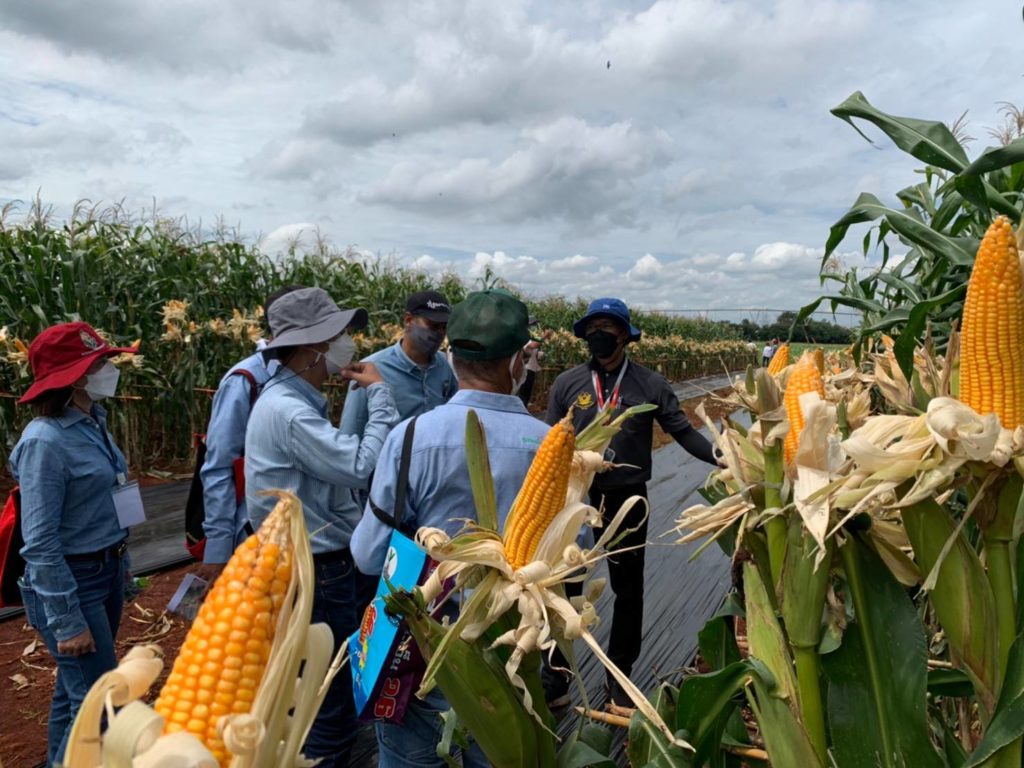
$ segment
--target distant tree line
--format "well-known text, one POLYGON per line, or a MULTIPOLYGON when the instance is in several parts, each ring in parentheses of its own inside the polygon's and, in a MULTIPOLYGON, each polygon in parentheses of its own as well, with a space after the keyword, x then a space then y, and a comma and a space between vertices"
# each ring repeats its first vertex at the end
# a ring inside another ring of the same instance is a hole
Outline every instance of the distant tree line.
MULTIPOLYGON (((854 339, 855 330, 830 322, 808 318, 799 322, 793 330, 792 340, 796 342, 806 342, 824 344, 848 344, 854 339)), ((790 335, 790 331, 797 316, 796 312, 787 311, 779 314, 775 321, 763 325, 745 319, 738 323, 728 324, 736 335, 745 340, 752 341, 761 341, 777 338, 785 341, 790 335)))

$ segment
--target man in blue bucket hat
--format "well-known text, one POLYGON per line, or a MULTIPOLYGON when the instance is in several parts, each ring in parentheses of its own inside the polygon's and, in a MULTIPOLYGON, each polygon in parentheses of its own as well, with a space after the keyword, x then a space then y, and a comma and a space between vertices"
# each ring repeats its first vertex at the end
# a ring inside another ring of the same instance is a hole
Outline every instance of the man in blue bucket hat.
MULTIPOLYGON (((641 330, 632 324, 628 306, 619 298, 600 298, 591 302, 585 315, 573 325, 574 334, 586 342, 592 359, 559 375, 550 392, 546 420, 553 425, 573 407, 573 419, 577 432, 587 425, 600 409, 610 404, 616 411, 650 402, 658 408, 632 417, 612 440, 607 458, 622 466, 597 475, 590 491, 590 504, 603 509, 606 524, 626 500, 634 495, 647 498, 646 482, 651 478, 653 426, 655 421, 689 453, 711 465, 717 464, 711 443, 690 425, 670 384, 662 375, 627 358, 626 345, 641 339, 641 330)), ((645 551, 642 547, 611 556, 608 561, 611 587, 615 596, 608 655, 628 676, 640 652, 642 641, 645 551)), ((625 520, 622 530, 634 529, 616 545, 623 549, 643 545, 647 535, 646 507, 637 504, 625 520)), ((545 668, 545 694, 552 707, 568 704, 568 679, 554 669, 545 668)), ((609 675, 607 703, 631 706, 618 684, 609 675)))

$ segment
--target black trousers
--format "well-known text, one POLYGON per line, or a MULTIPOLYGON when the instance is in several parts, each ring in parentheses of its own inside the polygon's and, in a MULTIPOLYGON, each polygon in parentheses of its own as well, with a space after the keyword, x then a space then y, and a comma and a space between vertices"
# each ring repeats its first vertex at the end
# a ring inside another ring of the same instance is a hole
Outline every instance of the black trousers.
MULTIPOLYGON (((646 506, 638 502, 628 514, 618 532, 636 528, 620 540, 612 550, 607 562, 614 599, 610 638, 607 652, 610 659, 628 676, 641 650, 643 626, 645 547, 615 554, 615 549, 626 549, 644 544, 647 537, 648 523, 646 506)), ((589 493, 591 505, 603 509, 603 523, 607 526, 625 501, 632 496, 640 496, 647 500, 647 489, 644 483, 619 488, 602 490, 593 485, 589 493)), ((570 597, 582 593, 582 584, 566 584, 566 592, 570 597)), ((560 654, 556 654, 556 664, 566 666, 560 654)))

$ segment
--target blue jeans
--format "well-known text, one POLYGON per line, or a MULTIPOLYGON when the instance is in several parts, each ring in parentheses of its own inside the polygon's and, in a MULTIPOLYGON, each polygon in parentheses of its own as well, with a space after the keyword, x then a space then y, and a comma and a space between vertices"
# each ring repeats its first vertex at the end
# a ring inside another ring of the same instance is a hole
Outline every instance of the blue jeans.
MULTIPOLYGON (((423 700, 411 698, 402 724, 379 722, 375 724, 379 756, 378 768, 444 768, 445 762, 437 756, 437 747, 442 737, 443 725, 440 715, 449 709, 448 702, 436 687, 423 700)), ((463 768, 489 768, 490 764, 476 743, 471 741, 468 753, 455 748, 455 759, 461 754, 463 768)))
MULTIPOLYGON (((365 607, 373 593, 367 587, 368 579, 375 586, 376 580, 365 576, 356 569, 348 550, 340 552, 314 556, 315 587, 311 623, 327 623, 334 637, 334 654, 358 627, 365 607)), ((349 755, 360 727, 355 712, 350 668, 346 665, 337 674, 331 684, 304 744, 303 753, 307 758, 321 758, 320 768, 345 768, 349 763, 349 755)))
POLYGON ((27 572, 22 581, 21 592, 28 621, 41 635, 46 646, 58 666, 48 725, 48 766, 62 760, 72 725, 82 702, 94 682, 103 674, 117 666, 114 643, 124 604, 124 564, 121 558, 112 555, 105 560, 69 561, 68 565, 77 583, 77 595, 80 607, 95 642, 96 651, 76 657, 58 653, 56 637, 48 627, 42 601, 32 588, 27 572))

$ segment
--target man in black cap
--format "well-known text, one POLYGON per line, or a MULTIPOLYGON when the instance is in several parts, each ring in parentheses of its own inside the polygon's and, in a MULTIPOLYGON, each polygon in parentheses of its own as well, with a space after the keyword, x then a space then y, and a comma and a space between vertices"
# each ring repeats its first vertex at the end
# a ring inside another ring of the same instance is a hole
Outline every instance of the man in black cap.
MULTIPOLYGON (((393 345, 368 356, 363 360, 374 364, 384 380, 389 384, 402 420, 416 416, 448 401, 458 389, 457 380, 445 356, 438 351, 446 333, 451 307, 446 297, 435 291, 421 291, 408 296, 404 318, 404 332, 402 338, 393 345)), ((366 390, 353 384, 346 396, 340 426, 342 433, 357 436, 362 434, 368 419, 366 390)))
MULTIPOLYGON (((633 496, 647 497, 646 482, 651 478, 653 425, 654 421, 692 455, 712 465, 717 463, 711 443, 689 424, 670 385, 662 375, 627 358, 626 345, 640 339, 641 331, 632 325, 629 310, 619 298, 604 298, 593 301, 584 316, 573 325, 574 335, 585 340, 593 358, 559 375, 550 391, 547 418, 549 425, 561 420, 572 406, 575 429, 583 429, 606 404, 619 410, 644 403, 655 403, 659 408, 630 418, 608 446, 611 460, 624 466, 597 475, 589 493, 591 505, 603 509, 606 523, 616 514, 625 500, 633 496)), ((627 676, 640 653, 642 639, 645 550, 647 523, 645 507, 637 504, 624 521, 622 530, 634 529, 619 542, 619 548, 641 547, 610 556, 608 563, 611 587, 615 597, 608 655, 627 676)), ((545 667, 545 690, 551 706, 567 704, 568 680, 545 667)), ((630 703, 610 674, 608 678, 608 701, 628 707, 630 703)))

